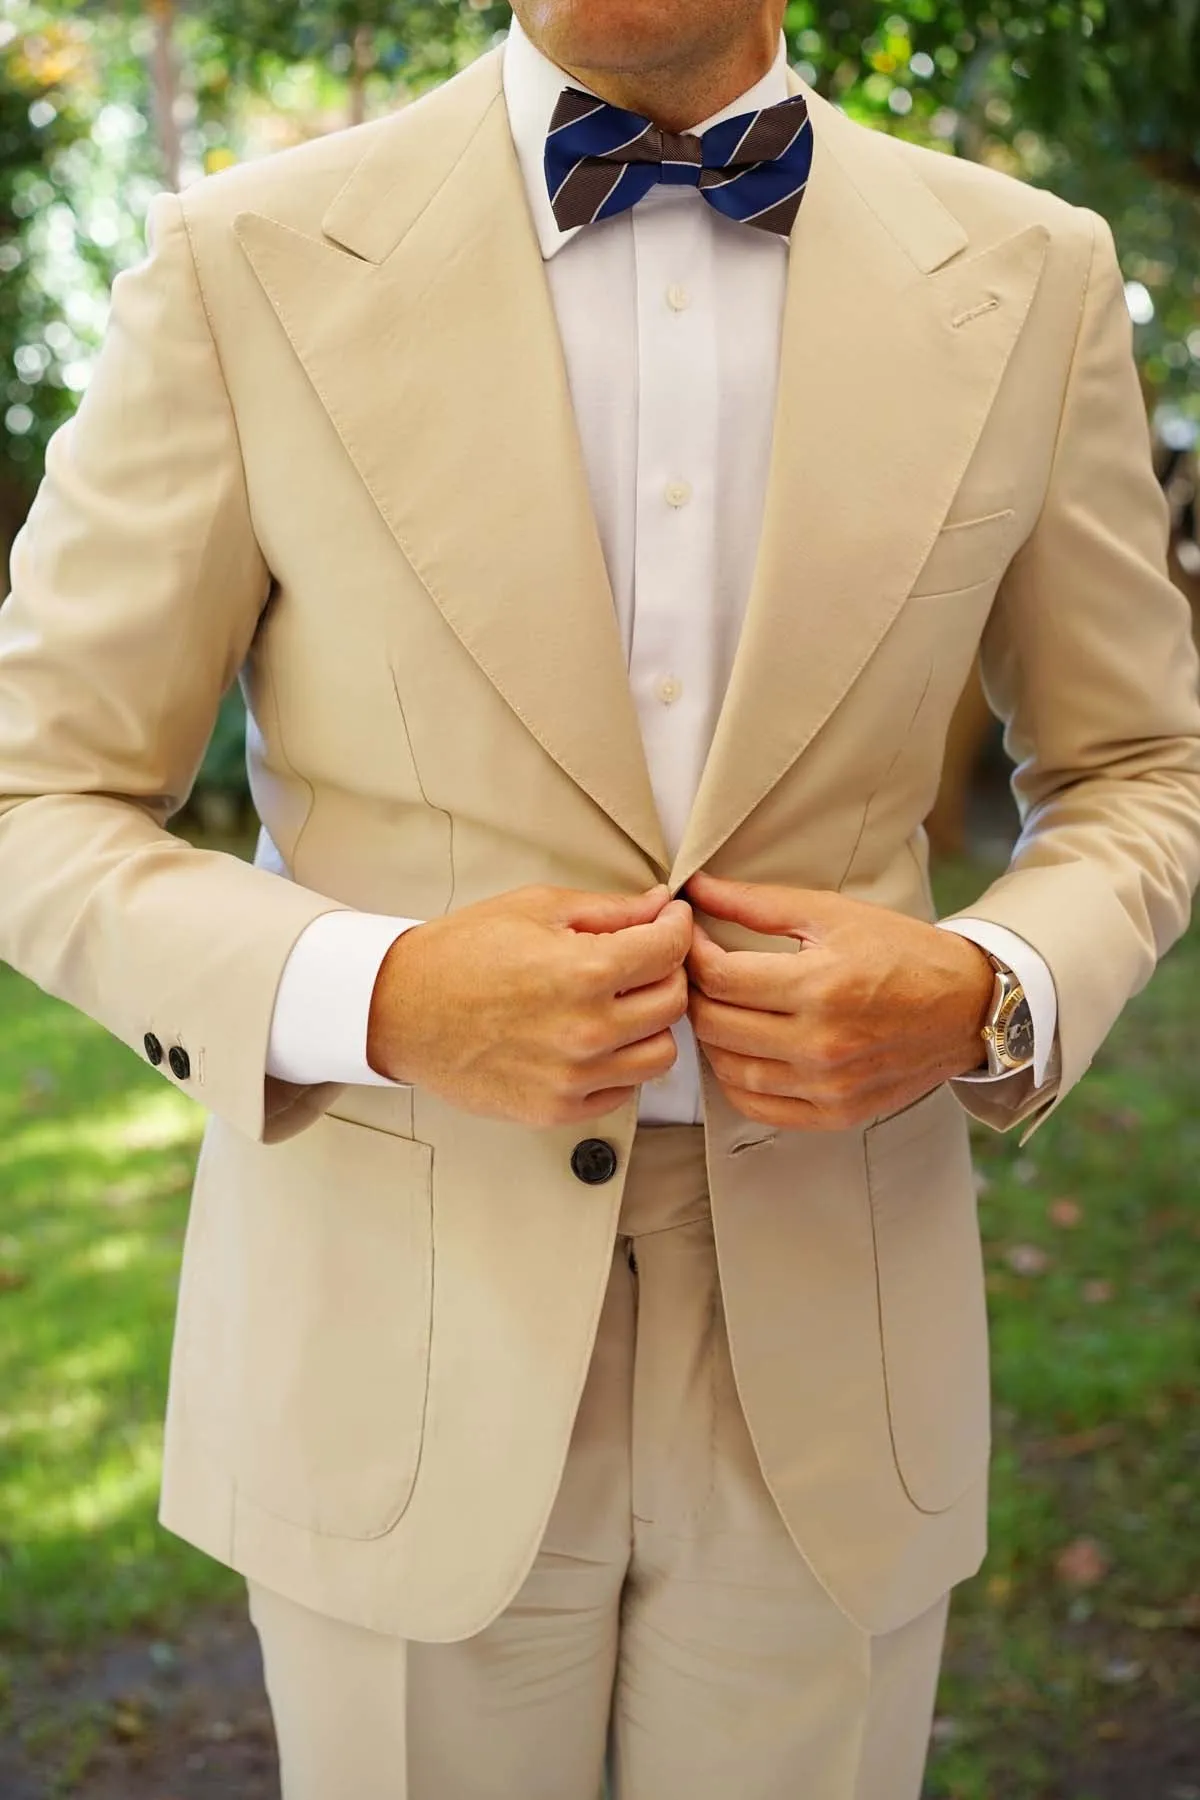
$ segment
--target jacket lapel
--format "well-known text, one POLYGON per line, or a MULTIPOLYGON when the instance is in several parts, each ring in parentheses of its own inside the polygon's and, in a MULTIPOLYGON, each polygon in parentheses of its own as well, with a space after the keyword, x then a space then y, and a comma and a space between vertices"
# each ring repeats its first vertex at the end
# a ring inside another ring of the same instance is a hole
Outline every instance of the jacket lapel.
POLYGON ((240 215, 238 237, 342 443, 407 559, 465 648, 550 755, 665 874, 669 860, 659 822, 587 481, 550 294, 507 121, 498 53, 491 53, 441 89, 380 125, 376 143, 326 215, 324 243, 258 214, 240 215))
POLYGON ((757 565, 733 671, 689 824, 669 877, 673 890, 703 866, 792 765, 841 702, 905 602, 966 470, 1037 286, 1048 238, 1038 225, 965 260, 966 233, 884 138, 861 131, 793 76, 793 90, 807 93, 813 117, 814 166, 792 235, 772 459, 757 565))

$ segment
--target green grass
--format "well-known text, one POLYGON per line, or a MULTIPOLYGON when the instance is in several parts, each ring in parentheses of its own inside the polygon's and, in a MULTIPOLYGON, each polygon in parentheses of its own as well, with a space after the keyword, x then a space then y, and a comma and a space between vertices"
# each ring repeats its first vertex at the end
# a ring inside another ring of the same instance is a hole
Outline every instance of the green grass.
POLYGON ((119 1629, 150 1616, 171 1612, 225 1584, 211 1564, 158 1530, 155 1517, 163 1400, 180 1245, 203 1114, 115 1039, 0 966, 0 1637, 41 1645, 119 1629))
MULTIPOLYGON (((1014 1137, 976 1134, 993 1328, 996 1424, 991 1553, 983 1576, 957 1595, 929 1793, 945 1800, 1092 1800, 1088 1786, 1055 1787, 1050 1772, 1137 1744, 1150 1729, 1200 1742, 1200 1560, 1197 1542, 1200 1188, 1200 930, 1194 930, 1132 1006, 1080 1089, 1023 1152, 1014 1137), (1097 1541, 1108 1571, 1091 1586, 1072 1586, 1055 1571, 1060 1552, 1082 1536, 1097 1541), (1055 1223, 1051 1204, 1069 1199, 1081 1209, 1078 1224, 1055 1223)), ((0 967, 0 1646, 13 1651, 95 1642, 137 1625, 168 1633, 199 1599, 237 1594, 237 1580, 158 1529, 154 1521, 162 1413, 178 1260, 202 1113, 104 1032, 0 967)), ((983 878, 965 867, 943 874, 944 905, 969 901, 983 878)), ((1171 1792, 1131 1782, 1130 1800, 1171 1792)))
MULTIPOLYGON (((1200 1305, 1200 928, 1194 927, 1130 1006, 1079 1088, 1022 1152, 1017 1136, 974 1129, 992 1325, 996 1436, 989 1558, 980 1579, 958 1591, 939 1706, 949 1741, 932 1759, 930 1793, 962 1800, 1041 1796, 1055 1768, 1083 1766, 1176 1742, 1187 1776, 1131 1776, 1128 1787, 1103 1789, 1139 1800, 1200 1791, 1200 1487, 1200 1305), (1105 1572, 1091 1585, 1073 1585, 1057 1569, 1059 1555, 1082 1538, 1095 1540, 1105 1572)), ((939 885, 944 908, 966 904, 979 889, 978 870, 943 870, 939 885)), ((1090 1800, 1091 1789, 1071 1786, 1068 1800, 1090 1800)))

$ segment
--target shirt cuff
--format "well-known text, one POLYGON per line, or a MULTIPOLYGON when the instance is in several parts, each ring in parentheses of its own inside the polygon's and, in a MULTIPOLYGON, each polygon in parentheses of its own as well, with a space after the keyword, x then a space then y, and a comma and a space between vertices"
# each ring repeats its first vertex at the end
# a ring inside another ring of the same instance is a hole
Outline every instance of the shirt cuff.
MULTIPOLYGON (((968 917, 940 923, 939 928, 953 932, 974 942, 1001 962, 1015 975, 1023 988, 1031 1010, 1034 1035, 1033 1077, 1036 1088, 1044 1084, 1056 1038, 1057 1026, 1057 996, 1052 975, 1042 956, 1019 935, 1002 926, 968 917)), ((957 1078, 966 1081, 982 1082, 1008 1079, 1019 1070, 1004 1075, 970 1074, 957 1078)))
POLYGON ((388 1087, 405 1086, 377 1073, 366 1059, 370 1008, 376 979, 390 947, 403 932, 422 921, 343 910, 320 915, 299 936, 286 963, 276 997, 269 1042, 267 1075, 299 1085, 326 1083, 388 1087))

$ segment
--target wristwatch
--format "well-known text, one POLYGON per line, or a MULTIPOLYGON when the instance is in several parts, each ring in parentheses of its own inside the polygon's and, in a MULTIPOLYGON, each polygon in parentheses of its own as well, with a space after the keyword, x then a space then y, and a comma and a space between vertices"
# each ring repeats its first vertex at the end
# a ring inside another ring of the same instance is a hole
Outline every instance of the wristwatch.
POLYGON ((1032 1012, 1023 987, 1014 973, 996 958, 988 954, 996 976, 991 1012, 982 1032, 990 1076, 998 1076, 1024 1069, 1032 1064, 1034 1053, 1034 1030, 1032 1012))

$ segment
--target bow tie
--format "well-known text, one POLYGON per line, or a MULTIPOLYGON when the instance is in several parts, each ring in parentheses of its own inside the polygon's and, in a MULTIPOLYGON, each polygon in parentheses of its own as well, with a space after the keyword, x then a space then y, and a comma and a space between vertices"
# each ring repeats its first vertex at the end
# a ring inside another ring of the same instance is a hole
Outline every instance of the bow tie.
POLYGON ((555 219, 563 231, 607 218, 634 206, 657 183, 696 186, 709 204, 730 218, 785 237, 790 234, 807 183, 812 157, 812 134, 806 100, 799 94, 773 106, 725 119, 701 134, 666 132, 640 115, 616 107, 569 86, 558 100, 546 144, 545 173, 555 219))

